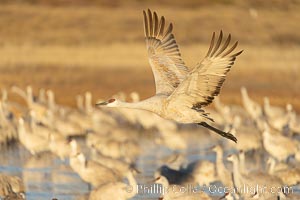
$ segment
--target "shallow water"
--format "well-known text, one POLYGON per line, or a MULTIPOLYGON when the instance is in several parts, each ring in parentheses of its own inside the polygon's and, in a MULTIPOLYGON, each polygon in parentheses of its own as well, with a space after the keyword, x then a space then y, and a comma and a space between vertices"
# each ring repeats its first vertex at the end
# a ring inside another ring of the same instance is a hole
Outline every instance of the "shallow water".
POLYGON ((88 192, 88 185, 82 181, 78 175, 72 171, 67 162, 63 162, 57 157, 48 152, 35 156, 31 156, 29 152, 20 144, 14 144, 3 150, 0 156, 1 164, 0 171, 6 174, 17 175, 23 179, 25 186, 27 199, 32 200, 39 200, 56 198, 65 200, 82 199, 85 197, 88 192))
MULTIPOLYGON (((28 200, 40 200, 56 198, 66 200, 71 200, 88 199, 89 191, 89 185, 81 180, 79 176, 70 168, 68 160, 62 161, 56 156, 48 152, 33 156, 21 145, 18 142, 2 149, 0 156, 0 172, 21 177, 24 182, 26 191, 26 196, 28 200)), ((142 173, 136 176, 138 183, 147 186, 153 178, 154 171, 163 164, 160 159, 171 154, 171 150, 161 145, 156 145, 150 138, 141 138, 142 153, 136 163, 137 167, 142 173)), ((192 154, 187 157, 189 161, 200 159, 205 159, 214 160, 214 153, 208 154, 192 154)), ((152 199, 157 198, 160 194, 143 194, 143 190, 140 190, 139 194, 132 199, 152 199)), ((192 145, 185 151, 193 151, 205 148, 197 142, 198 145, 192 145)), ((80 141, 81 147, 84 147, 84 141, 80 141)), ((88 150, 83 148, 86 154, 88 155, 88 150)))
MULTIPOLYGON (((60 200, 80 200, 87 199, 90 191, 88 184, 82 181, 80 177, 74 172, 73 172, 68 163, 68 160, 62 161, 57 157, 49 152, 44 153, 39 155, 33 156, 21 145, 17 143, 9 146, 1 150, 0 159, 0 172, 5 174, 16 175, 22 178, 24 182, 26 191, 26 196, 28 200, 49 200, 53 198, 56 198, 60 200)), ((137 168, 143 173, 136 175, 138 184, 141 184, 139 192, 133 199, 157 199, 159 195, 156 191, 148 192, 146 195, 147 190, 142 190, 142 186, 154 186, 149 181, 153 180, 153 176, 156 169, 160 167, 163 163, 162 158, 172 154, 172 151, 164 146, 155 144, 151 138, 141 138, 142 153, 136 162, 137 168)), ((189 141, 189 148, 185 152, 187 161, 189 162, 201 159, 215 161, 215 154, 207 149, 217 143, 202 134, 201 133, 197 139, 193 138, 189 141)), ((299 188, 295 187, 293 192, 300 193, 299 188)), ((233 152, 233 150, 229 149, 224 152, 227 154, 233 152)), ((80 146, 84 148, 84 141, 80 141, 80 146)), ((85 147, 84 151, 87 156, 89 153, 85 147)))

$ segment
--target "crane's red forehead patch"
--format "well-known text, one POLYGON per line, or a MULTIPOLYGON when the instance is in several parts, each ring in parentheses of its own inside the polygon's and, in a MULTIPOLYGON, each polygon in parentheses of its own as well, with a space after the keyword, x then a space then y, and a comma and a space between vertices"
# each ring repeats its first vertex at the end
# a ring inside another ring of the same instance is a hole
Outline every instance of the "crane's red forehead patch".
POLYGON ((109 98, 108 103, 111 103, 115 101, 115 99, 110 99, 109 98))

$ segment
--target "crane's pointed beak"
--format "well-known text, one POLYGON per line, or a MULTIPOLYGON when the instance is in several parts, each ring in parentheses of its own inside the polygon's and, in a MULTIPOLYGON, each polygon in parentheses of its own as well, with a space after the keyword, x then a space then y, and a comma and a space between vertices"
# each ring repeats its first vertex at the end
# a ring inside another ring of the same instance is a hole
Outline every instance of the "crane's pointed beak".
POLYGON ((102 102, 98 102, 94 105, 99 106, 107 105, 109 103, 106 101, 102 102))

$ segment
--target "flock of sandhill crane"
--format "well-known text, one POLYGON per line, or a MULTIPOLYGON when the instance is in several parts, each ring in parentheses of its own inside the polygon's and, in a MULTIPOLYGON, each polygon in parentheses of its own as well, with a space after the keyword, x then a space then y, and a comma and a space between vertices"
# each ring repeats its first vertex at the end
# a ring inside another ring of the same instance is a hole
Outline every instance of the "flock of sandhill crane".
MULTIPOLYGON (((24 99, 27 106, 23 106, 8 100, 7 92, 3 90, 0 106, 1 131, 0 144, 7 145, 17 140, 33 155, 46 151, 50 151, 61 159, 67 159, 71 168, 94 189, 89 194, 89 200, 120 200, 129 199, 139 194, 139 187, 136 178, 136 173, 140 173, 136 166, 137 160, 144 150, 141 145, 142 133, 152 130, 159 133, 158 139, 153 141, 173 150, 181 150, 168 158, 155 172, 153 183, 160 183, 166 191, 161 193, 159 199, 169 200, 214 199, 300 199, 299 194, 293 194, 292 187, 300 183, 300 152, 299 148, 300 120, 290 104, 285 109, 270 105, 269 98, 265 98, 263 107, 249 97, 245 88, 241 89, 243 107, 224 105, 217 96, 226 77, 237 56, 243 52, 232 53, 237 46, 237 41, 230 48, 231 34, 224 43, 222 30, 215 42, 215 33, 206 57, 193 70, 186 67, 182 59, 172 31, 172 23, 165 31, 165 19, 148 10, 144 15, 145 35, 150 63, 154 74, 156 85, 156 95, 140 102, 138 93, 131 93, 131 102, 126 102, 125 95, 120 93, 107 101, 98 101, 97 106, 115 107, 115 109, 95 108, 92 103, 92 95, 88 91, 84 96, 77 96, 77 110, 56 103, 54 93, 50 90, 40 89, 38 97, 34 96, 30 85, 24 90, 13 86, 12 91, 24 99), (215 146, 208 148, 206 152, 216 152, 216 161, 201 159, 187 163, 184 158, 189 153, 180 153, 190 148, 189 136, 204 133, 215 146), (207 185, 216 186, 216 182, 221 183, 223 190, 213 196, 201 190, 207 185), (209 135, 210 130, 230 140, 218 142, 219 138, 209 135), (198 185, 197 190, 182 192, 181 187, 198 185), (88 150, 84 150, 78 142, 79 138, 85 141, 88 150), (224 152, 230 148, 237 152, 226 157, 224 152), (215 99, 215 110, 205 108, 215 99), (198 128, 197 124, 206 128, 198 128), (122 180, 127 179, 127 183, 122 180)), ((1 174, 0 179, 0 196, 6 199, 24 199, 24 186, 19 178, 1 174)))
MULTIPOLYGON (((77 109, 56 104, 53 91, 41 89, 37 98, 33 94, 32 88, 28 86, 25 91, 14 86, 11 91, 21 96, 26 102, 27 106, 22 106, 14 102, 9 101, 7 93, 3 90, 1 104, 1 146, 10 145, 14 141, 19 141, 33 156, 45 151, 50 151, 63 160, 67 159, 72 169, 86 182, 94 188, 90 194, 89 199, 93 200, 102 199, 130 199, 138 193, 136 174, 141 173, 136 166, 136 162, 143 150, 140 141, 145 132, 154 130, 159 133, 159 139, 152 141, 178 152, 161 162, 163 164, 155 171, 153 183, 162 184, 164 188, 175 188, 181 185, 191 184, 203 186, 218 182, 229 188, 241 188, 245 185, 253 188, 256 184, 269 187, 281 187, 283 190, 273 193, 269 191, 253 193, 237 192, 228 192, 217 198, 232 199, 273 199, 277 196, 281 199, 298 199, 299 195, 295 197, 291 196, 291 187, 300 183, 300 170, 299 166, 300 156, 299 144, 300 126, 300 118, 289 104, 284 108, 271 105, 266 97, 262 106, 250 98, 245 88, 241 89, 243 106, 233 105, 226 105, 217 98, 214 104, 215 109, 207 109, 221 130, 230 131, 239 139, 237 144, 211 135, 210 143, 215 145, 208 148, 206 152, 215 152, 216 157, 215 161, 202 159, 187 163, 184 152, 189 148, 189 134, 207 134, 207 130, 196 126, 182 125, 175 122, 161 118, 151 112, 123 108, 111 109, 94 107, 92 103, 92 95, 88 92, 83 96, 77 96, 77 109), (82 146, 77 140, 84 140, 87 150, 83 151, 82 146), (228 149, 234 150, 230 156, 226 157, 228 149), (289 192, 284 191, 284 185, 289 188, 289 192), (132 190, 128 192, 128 186, 132 186, 132 190), (125 177, 128 182, 123 182, 125 177)), ((8 195, 18 199, 24 199, 25 190, 21 178, 1 174, 0 178, 1 186, 1 197, 8 195)), ((161 196, 162 199, 215 199, 206 193, 181 193, 169 191, 161 196)), ((139 95, 135 92, 130 94, 132 103, 139 101, 139 95)), ((113 97, 125 100, 125 94, 119 93, 113 97)))

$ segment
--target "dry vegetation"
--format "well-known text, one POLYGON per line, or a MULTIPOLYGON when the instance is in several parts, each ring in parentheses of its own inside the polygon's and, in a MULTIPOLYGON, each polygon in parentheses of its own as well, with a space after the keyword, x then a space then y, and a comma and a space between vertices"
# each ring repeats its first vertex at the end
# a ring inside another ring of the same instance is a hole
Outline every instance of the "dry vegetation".
POLYGON ((42 1, 31 0, 21 4, 13 1, 7 1, 0 6, 0 87, 8 88, 12 85, 24 86, 30 84, 35 88, 44 87, 53 89, 57 94, 58 101, 65 104, 74 105, 74 98, 76 94, 90 90, 100 98, 106 98, 114 93, 122 90, 128 92, 135 90, 142 93, 143 98, 154 94, 153 80, 147 58, 143 36, 142 19, 141 10, 149 7, 166 16, 168 21, 174 22, 176 38, 181 48, 182 54, 188 65, 192 65, 201 60, 207 49, 212 32, 223 29, 225 33, 231 32, 235 38, 240 41, 240 45, 245 51, 239 59, 229 76, 222 93, 222 98, 227 102, 239 102, 239 88, 243 85, 250 89, 249 93, 259 100, 266 95, 271 96, 271 103, 283 105, 289 101, 300 110, 300 56, 300 37, 299 26, 300 16, 299 12, 300 6, 297 1, 284 1, 274 0, 268 4, 258 1, 243 2, 226 0, 212 2, 205 0, 197 1, 191 0, 182 6, 182 1, 172 1, 172 7, 170 2, 166 0, 161 4, 150 1, 103 1, 97 0, 89 1, 75 0, 70 4, 68 0, 42 1))

